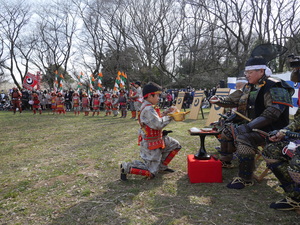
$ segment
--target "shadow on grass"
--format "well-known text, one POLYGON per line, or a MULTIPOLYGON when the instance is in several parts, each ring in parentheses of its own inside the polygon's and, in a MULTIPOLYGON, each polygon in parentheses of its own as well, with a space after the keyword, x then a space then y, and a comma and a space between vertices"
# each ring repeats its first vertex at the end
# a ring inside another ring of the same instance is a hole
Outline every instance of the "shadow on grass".
MULTIPOLYGON (((173 174, 159 176, 153 180, 146 180, 137 176, 128 182, 115 181, 107 184, 107 190, 102 194, 88 201, 82 202, 64 211, 60 217, 55 219, 50 223, 51 225, 60 224, 151 224, 155 225, 164 224, 270 224, 294 225, 298 224, 298 216, 293 212, 276 211, 269 208, 269 203, 282 197, 271 187, 267 184, 267 180, 254 186, 239 190, 234 190, 226 188, 226 183, 205 183, 191 184, 186 173, 179 171, 173 174), (174 177, 179 178, 174 182, 174 177)), ((228 173, 224 176, 230 176, 228 173)))
POLYGON ((57 218, 50 223, 51 225, 60 224, 70 225, 79 224, 114 224, 118 225, 123 224, 136 224, 130 220, 132 220, 130 211, 132 207, 142 208, 138 204, 142 204, 142 201, 137 200, 139 195, 144 195, 140 192, 150 192, 158 187, 162 184, 162 179, 147 180, 143 177, 137 176, 125 182, 120 180, 115 181, 107 184, 107 191, 100 195, 88 201, 82 202, 67 209, 57 218), (126 208, 128 208, 129 213, 128 213, 126 208))
MULTIPOLYGON (((221 183, 205 183, 191 184, 187 175, 182 175, 177 182, 177 192, 175 196, 161 195, 156 195, 152 207, 152 213, 160 216, 157 222, 152 224, 158 225, 161 224, 255 224, 259 224, 263 225, 268 224, 298 224, 299 217, 294 211, 277 211, 269 208, 269 204, 275 200, 279 200, 283 197, 267 184, 267 180, 250 187, 240 190, 233 190, 226 187, 227 182, 221 183)), ((226 177, 226 181, 232 178, 226 177)))
POLYGON ((232 170, 223 172, 224 179, 224 183, 203 183, 191 184, 186 173, 179 171, 173 174, 166 175, 160 175, 153 180, 146 180, 138 176, 126 182, 116 181, 107 184, 107 191, 100 195, 88 201, 82 202, 64 211, 60 217, 53 220, 50 224, 129 224, 152 224, 154 225, 165 224, 259 224, 263 225, 268 224, 290 224, 288 225, 298 224, 298 216, 293 212, 276 211, 269 208, 269 204, 276 199, 282 198, 274 188, 269 186, 266 180, 252 187, 248 187, 241 190, 234 190, 226 188, 227 181, 232 178, 232 170), (174 182, 174 177, 178 178, 174 182))

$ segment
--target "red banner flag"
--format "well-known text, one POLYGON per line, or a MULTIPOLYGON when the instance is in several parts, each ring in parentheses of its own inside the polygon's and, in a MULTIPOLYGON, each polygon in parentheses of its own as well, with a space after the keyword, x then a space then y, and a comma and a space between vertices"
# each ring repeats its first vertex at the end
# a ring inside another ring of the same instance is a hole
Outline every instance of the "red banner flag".
POLYGON ((29 90, 31 90, 35 87, 34 86, 38 84, 38 80, 37 76, 28 72, 25 77, 23 81, 23 87, 29 90))

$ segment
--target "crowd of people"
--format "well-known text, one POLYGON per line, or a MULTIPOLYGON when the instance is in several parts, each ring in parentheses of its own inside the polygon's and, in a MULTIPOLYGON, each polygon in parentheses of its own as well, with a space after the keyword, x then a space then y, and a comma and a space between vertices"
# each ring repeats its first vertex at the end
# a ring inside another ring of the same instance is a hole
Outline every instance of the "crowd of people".
MULTIPOLYGON (((116 91, 106 89, 102 91, 96 91, 89 93, 81 89, 75 92, 71 87, 69 90, 54 91, 48 90, 31 90, 23 89, 19 90, 15 87, 6 92, 2 89, 0 96, 0 110, 8 110, 13 111, 14 115, 17 111, 21 112, 30 110, 33 111, 33 114, 48 112, 62 114, 73 111, 75 115, 79 115, 81 111, 86 116, 93 115, 91 116, 100 115, 100 111, 104 111, 105 116, 112 115, 117 117, 120 113, 122 118, 126 118, 129 110, 131 113, 131 118, 137 118, 137 111, 143 99, 141 92, 142 88, 141 82, 137 81, 130 84, 129 90, 123 89, 116 91)), ((163 89, 159 96, 158 106, 162 109, 168 108, 175 104, 179 92, 185 92, 182 108, 189 109, 193 101, 195 89, 189 87, 182 89, 163 89)), ((208 91, 204 89, 205 97, 203 107, 209 107, 208 99, 215 94, 216 88, 215 87, 208 91)))

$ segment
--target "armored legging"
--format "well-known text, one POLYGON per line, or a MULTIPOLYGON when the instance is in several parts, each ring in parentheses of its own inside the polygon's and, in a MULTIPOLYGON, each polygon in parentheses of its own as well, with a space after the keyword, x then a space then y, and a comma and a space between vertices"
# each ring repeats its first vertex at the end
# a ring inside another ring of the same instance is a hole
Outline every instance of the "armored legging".
POLYGON ((159 149, 149 150, 148 147, 148 143, 144 140, 140 143, 141 145, 140 155, 141 157, 144 161, 134 160, 133 162, 127 163, 123 163, 123 167, 126 173, 129 173, 132 167, 150 171, 154 175, 158 173, 159 171, 164 170, 168 168, 165 162, 169 162, 170 161, 168 158, 169 154, 175 149, 179 151, 181 147, 178 141, 168 136, 164 136, 165 145, 165 149, 159 149))
POLYGON ((288 155, 283 155, 282 150, 289 142, 285 141, 281 142, 268 143, 263 150, 262 154, 267 164, 267 166, 274 174, 281 184, 281 186, 287 195, 287 196, 295 199, 300 200, 300 195, 299 184, 296 184, 294 180, 292 178, 289 173, 291 159, 288 155))
POLYGON ((247 181, 252 180, 253 173, 255 166, 255 155, 257 151, 258 146, 264 145, 266 139, 256 132, 251 132, 236 136, 232 135, 233 130, 230 126, 226 126, 223 130, 220 138, 221 146, 220 154, 222 159, 220 160, 230 162, 232 159, 233 153, 236 152, 239 160, 239 172, 238 176, 242 178, 247 181))
POLYGON ((126 104, 124 105, 120 105, 120 109, 122 117, 126 117, 127 115, 127 105, 126 104))
POLYGON ((17 107, 21 113, 22 112, 21 101, 19 100, 12 100, 13 113, 14 112, 15 114, 17 107))

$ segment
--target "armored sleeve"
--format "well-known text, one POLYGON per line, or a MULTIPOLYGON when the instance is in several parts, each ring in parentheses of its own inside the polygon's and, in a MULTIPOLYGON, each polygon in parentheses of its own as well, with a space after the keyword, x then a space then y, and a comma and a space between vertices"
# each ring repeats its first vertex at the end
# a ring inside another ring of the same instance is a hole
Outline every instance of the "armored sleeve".
POLYGON ((271 122, 277 121, 278 119, 286 108, 290 106, 289 103, 289 97, 291 100, 291 97, 288 91, 287 91, 283 88, 271 88, 269 92, 265 93, 264 97, 264 101, 265 109, 260 116, 264 117, 270 121, 271 122), (280 90, 277 89, 282 89, 280 90))
POLYGON ((267 118, 271 120, 272 121, 276 121, 287 107, 292 107, 292 97, 290 92, 286 89, 282 87, 274 87, 269 90, 269 92, 265 93, 264 98, 264 104, 266 109, 265 109, 261 115, 262 116, 267 118))
POLYGON ((293 106, 292 103, 291 93, 286 89, 282 87, 274 87, 270 89, 270 94, 272 99, 272 103, 274 104, 285 105, 291 107, 293 106))
POLYGON ((151 128, 156 130, 160 130, 164 128, 166 125, 170 123, 172 119, 168 116, 166 116, 160 117, 152 106, 146 106, 144 110, 142 110, 140 117, 141 123, 145 124, 151 128))
POLYGON ((243 94, 244 93, 240 90, 236 90, 236 91, 225 97, 218 97, 220 98, 220 102, 216 103, 218 106, 228 108, 232 108, 237 107, 240 99, 243 94))
POLYGON ((142 96, 143 96, 142 91, 143 90, 139 87, 140 88, 136 88, 134 94, 133 92, 132 98, 138 98, 142 96))

